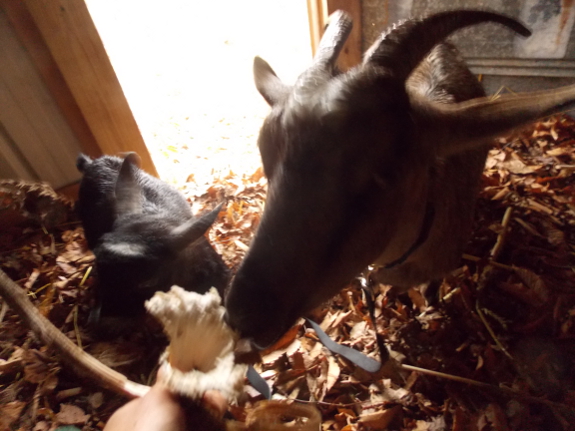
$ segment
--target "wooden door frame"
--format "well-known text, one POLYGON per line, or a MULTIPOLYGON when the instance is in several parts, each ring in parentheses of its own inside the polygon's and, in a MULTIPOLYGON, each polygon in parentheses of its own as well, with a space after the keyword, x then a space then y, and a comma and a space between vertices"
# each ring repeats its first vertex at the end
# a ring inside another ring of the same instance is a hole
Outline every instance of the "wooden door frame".
POLYGON ((338 60, 338 66, 345 71, 356 65, 360 64, 362 59, 362 9, 361 0, 307 0, 308 14, 311 41, 313 55, 315 53, 324 30, 328 18, 330 14, 339 9, 343 10, 350 14, 353 21, 353 28, 341 53, 338 60))
POLYGON ((157 177, 157 172, 122 89, 90 15, 84 0, 0 0, 0 7, 6 13, 22 44, 29 53, 38 71, 64 117, 80 143, 82 151, 93 157, 107 154, 116 155, 124 152, 135 151, 140 155, 143 170, 157 177))
MULTIPOLYGON (((118 80, 88 10, 84 0, 0 0, 0 7, 5 11, 23 44, 30 54, 47 86, 68 123, 76 135, 84 151, 91 156, 135 151, 141 156, 143 169, 157 177, 157 172, 118 80)), ((307 0, 312 49, 315 53, 329 14, 341 8, 350 14, 354 22, 354 26, 337 64, 343 71, 360 63, 362 38, 361 0, 307 0)))

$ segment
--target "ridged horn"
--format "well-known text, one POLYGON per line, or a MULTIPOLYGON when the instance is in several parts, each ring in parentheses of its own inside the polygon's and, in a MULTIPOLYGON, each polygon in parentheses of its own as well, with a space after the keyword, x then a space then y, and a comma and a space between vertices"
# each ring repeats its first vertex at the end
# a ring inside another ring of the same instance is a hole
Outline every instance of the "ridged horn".
MULTIPOLYGON (((489 138, 493 138, 532 121, 572 108, 575 104, 575 85, 557 89, 520 94, 506 94, 494 99, 490 98, 475 99, 455 104, 434 104, 435 115, 431 116, 428 121, 431 128, 436 128, 438 133, 443 130, 449 130, 449 135, 440 150, 444 155, 474 148, 487 142, 489 138)), ((431 111, 428 106, 425 110, 424 116, 430 115, 431 111)))
POLYGON ((349 14, 341 10, 336 10, 329 18, 329 23, 321 39, 316 53, 314 57, 314 65, 318 65, 333 66, 339 55, 350 33, 353 26, 352 20, 349 14))
POLYGON ((351 31, 353 24, 350 15, 340 9, 329 16, 329 23, 321 39, 312 64, 298 79, 295 86, 296 92, 306 92, 308 89, 312 91, 318 86, 329 80, 333 75, 335 63, 351 31))
POLYGON ((192 219, 173 229, 171 233, 172 241, 172 245, 177 249, 181 249, 192 243, 204 235, 204 233, 212 226, 223 206, 223 202, 216 207, 216 208, 196 219, 192 219))
POLYGON ((365 54, 363 63, 376 65, 390 69, 398 79, 405 81, 413 71, 435 45, 443 40, 456 30, 469 26, 485 22, 493 22, 501 24, 521 35, 526 37, 531 35, 531 31, 515 19, 497 13, 475 10, 460 10, 440 13, 418 20, 408 20, 395 26, 390 30, 384 33, 380 37, 365 54))

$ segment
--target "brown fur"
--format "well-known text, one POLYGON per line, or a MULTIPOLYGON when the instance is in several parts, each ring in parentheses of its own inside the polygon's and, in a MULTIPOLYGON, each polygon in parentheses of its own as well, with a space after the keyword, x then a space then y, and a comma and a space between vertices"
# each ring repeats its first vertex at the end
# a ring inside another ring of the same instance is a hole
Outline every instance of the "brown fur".
MULTIPOLYGON (((364 64, 344 74, 338 74, 334 66, 342 41, 337 32, 328 30, 327 42, 322 41, 313 65, 303 73, 293 87, 283 84, 264 60, 256 59, 254 65, 257 88, 273 108, 260 131, 259 146, 269 187, 265 210, 255 237, 227 295, 226 304, 230 323, 258 346, 270 345, 300 316, 332 296, 371 263, 387 264, 405 256, 420 236, 428 208, 436 210, 427 239, 398 266, 380 270, 376 276, 380 281, 404 288, 442 277, 457 265, 469 234, 480 177, 489 145, 494 137, 537 118, 557 111, 575 100, 575 87, 521 96, 507 95, 495 100, 484 98, 484 92, 453 46, 441 42, 444 37, 461 27, 486 21, 498 22, 524 35, 530 32, 515 20, 496 14, 480 11, 450 11, 418 21, 407 21, 383 35, 366 55, 364 64)), ((334 25, 346 29, 349 23, 344 14, 339 14, 334 25)))

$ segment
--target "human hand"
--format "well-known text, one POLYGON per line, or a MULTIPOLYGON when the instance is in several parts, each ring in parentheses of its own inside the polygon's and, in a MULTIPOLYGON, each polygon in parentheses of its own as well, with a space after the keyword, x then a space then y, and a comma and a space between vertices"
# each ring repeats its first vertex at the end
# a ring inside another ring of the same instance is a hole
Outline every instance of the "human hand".
MULTIPOLYGON (((194 418, 186 415, 178 397, 159 384, 155 384, 145 396, 131 401, 119 409, 112 415, 103 431, 182 431, 192 426, 194 418)), ((223 416, 227 407, 227 403, 224 397, 217 391, 207 391, 204 395, 201 405, 218 417, 223 416)))
POLYGON ((138 430, 145 431, 180 431, 185 429, 185 417, 184 412, 176 396, 159 384, 155 384, 146 395, 140 398, 132 400, 117 410, 110 418, 103 431, 134 431, 138 430))

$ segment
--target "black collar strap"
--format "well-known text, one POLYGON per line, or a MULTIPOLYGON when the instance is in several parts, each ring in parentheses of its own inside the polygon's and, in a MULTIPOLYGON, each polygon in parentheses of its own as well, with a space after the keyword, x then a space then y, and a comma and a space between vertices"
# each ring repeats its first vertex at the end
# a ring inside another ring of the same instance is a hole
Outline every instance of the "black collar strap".
POLYGON ((420 228, 419 236, 409 249, 399 258, 381 267, 385 269, 389 269, 401 264, 420 246, 426 241, 429 235, 434 220, 435 214, 435 210, 433 205, 431 202, 427 202, 424 218, 422 224, 420 228))
POLYGON ((252 365, 249 364, 247 374, 246 376, 251 386, 267 399, 271 399, 271 392, 270 388, 264 378, 254 369, 252 365))
MULTIPOLYGON (((321 329, 319 325, 307 318, 305 318, 315 331, 320 342, 334 354, 339 354, 361 368, 369 372, 374 373, 378 371, 389 359, 389 353, 383 342, 381 335, 377 332, 376 321, 374 313, 374 301, 373 292, 365 278, 361 277, 362 290, 364 291, 368 308, 374 329, 378 346, 380 351, 381 363, 356 350, 346 346, 341 345, 335 342, 321 329)), ((427 240, 434 220, 435 212, 434 205, 428 202, 423 220, 418 237, 409 249, 399 258, 381 267, 389 269, 401 264, 419 247, 427 240)), ((252 366, 248 367, 247 378, 251 385, 267 399, 271 399, 271 392, 267 383, 255 370, 252 366)))
POLYGON ((320 326, 311 320, 306 318, 307 321, 315 331, 321 343, 333 353, 338 354, 342 356, 358 366, 369 372, 374 373, 378 371, 381 367, 381 363, 356 350, 346 346, 341 345, 333 341, 320 327, 320 326))

